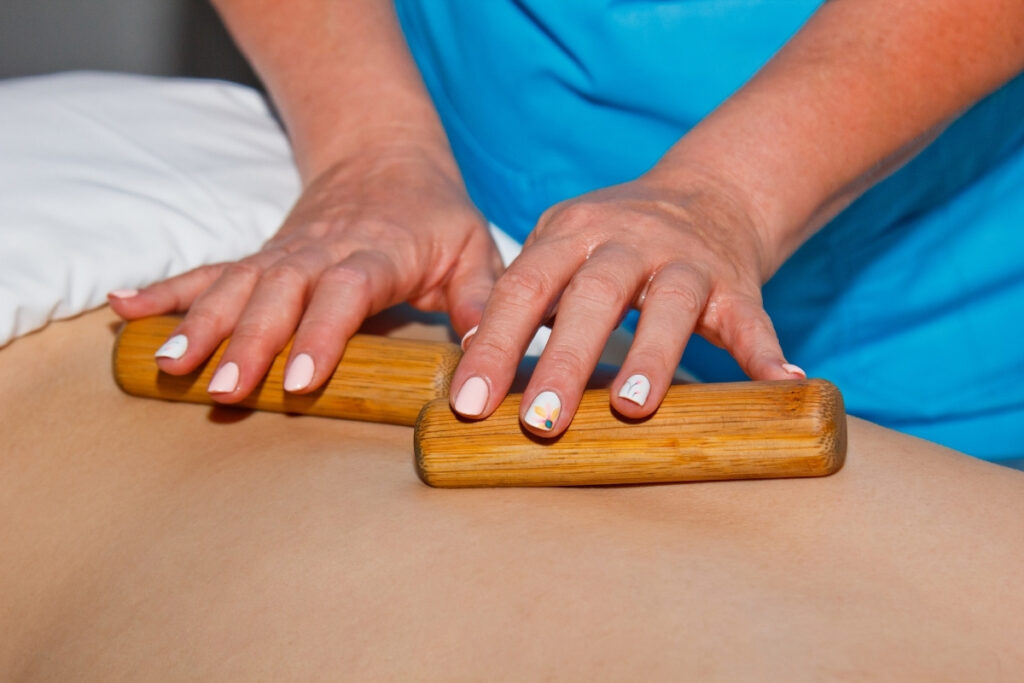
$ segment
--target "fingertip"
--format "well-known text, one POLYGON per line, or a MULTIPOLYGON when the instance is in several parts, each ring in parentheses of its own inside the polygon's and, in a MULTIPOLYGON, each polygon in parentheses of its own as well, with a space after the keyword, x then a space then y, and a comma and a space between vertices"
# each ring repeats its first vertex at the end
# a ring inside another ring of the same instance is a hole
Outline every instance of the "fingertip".
POLYGON ((116 289, 111 291, 107 294, 108 300, 117 300, 119 301, 133 298, 139 294, 139 290, 133 288, 131 289, 116 289))
POLYGON ((622 384, 617 394, 617 396, 642 408, 646 403, 650 394, 651 386, 650 380, 643 374, 637 373, 629 376, 622 384))
POLYGON ((139 298, 140 290, 132 289, 118 289, 107 293, 107 301, 112 310, 118 315, 125 319, 132 319, 145 316, 138 311, 142 310, 139 305, 143 300, 139 298))
POLYGON ((164 373, 171 375, 179 376, 189 374, 194 368, 186 364, 179 360, 171 359, 159 358, 155 361, 159 370, 164 373))
POLYGON ((790 363, 786 362, 781 365, 782 370, 789 374, 791 379, 807 379, 807 373, 800 367, 790 363))
POLYGON ((316 366, 314 361, 311 355, 307 353, 300 353, 293 358, 288 364, 285 374, 283 385, 284 390, 291 393, 299 393, 304 391, 310 389, 315 374, 316 366))
POLYGON ((179 360, 187 353, 189 346, 189 341, 188 336, 182 333, 176 333, 168 338, 158 349, 154 354, 155 358, 160 359, 179 360))
POLYGON ((460 346, 461 350, 465 352, 469 347, 470 344, 478 329, 479 325, 474 325, 463 335, 460 341, 460 346))
POLYGON ((214 374, 207 388, 208 392, 213 395, 222 394, 229 394, 233 392, 238 388, 239 376, 239 366, 233 362, 229 362, 222 365, 214 374))
POLYGON ((175 332, 166 340, 154 354, 154 359, 160 371, 173 375, 182 375, 187 374, 193 370, 196 364, 194 360, 187 360, 186 357, 192 345, 188 336, 180 332, 175 332))
POLYGON ((490 387, 484 378, 474 375, 467 379, 455 393, 451 401, 451 405, 454 411, 463 417, 472 418, 483 417, 490 398, 490 387))
POLYGON ((665 389, 661 389, 659 381, 652 382, 646 373, 639 372, 632 372, 624 379, 615 381, 610 388, 611 404, 615 411, 630 419, 643 419, 648 417, 656 411, 664 396, 665 389))
POLYGON ((746 369, 748 375, 753 380, 763 381, 805 379, 807 375, 801 368, 786 361, 784 357, 774 354, 766 354, 752 363, 750 367, 746 369))
POLYGON ((521 415, 521 421, 535 433, 541 436, 552 437, 557 435, 564 431, 564 420, 560 421, 564 416, 562 400, 554 390, 543 390, 535 396, 521 415))

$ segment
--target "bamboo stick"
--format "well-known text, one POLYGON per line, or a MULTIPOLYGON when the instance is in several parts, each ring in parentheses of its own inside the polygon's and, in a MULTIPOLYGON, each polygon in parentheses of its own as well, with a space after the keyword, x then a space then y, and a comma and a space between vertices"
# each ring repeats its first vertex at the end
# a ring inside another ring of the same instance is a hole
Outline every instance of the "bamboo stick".
POLYGON ((841 394, 830 382, 817 380, 680 385, 671 387, 655 416, 643 421, 628 421, 611 412, 606 389, 587 391, 568 431, 553 439, 543 439, 526 432, 519 424, 520 395, 509 395, 493 415, 482 421, 467 421, 452 414, 447 400, 438 399, 425 406, 416 424, 414 441, 418 473, 425 483, 439 487, 608 485, 709 480, 823 476, 841 468, 846 452, 846 420, 841 394))
MULTIPOLYGON (((347 344, 342 359, 331 377, 320 390, 309 394, 291 394, 283 390, 283 377, 290 344, 276 357, 266 377, 250 396, 237 405, 260 410, 297 413, 406 425, 413 425, 424 404, 431 400, 447 397, 452 374, 461 356, 458 346, 450 343, 403 340, 370 335, 355 335, 347 344)), ((181 320, 175 317, 159 316, 128 322, 121 329, 114 349, 113 368, 116 381, 125 392, 138 396, 207 404, 214 404, 206 388, 228 342, 223 342, 206 363, 189 375, 175 376, 160 372, 153 355, 181 320)))

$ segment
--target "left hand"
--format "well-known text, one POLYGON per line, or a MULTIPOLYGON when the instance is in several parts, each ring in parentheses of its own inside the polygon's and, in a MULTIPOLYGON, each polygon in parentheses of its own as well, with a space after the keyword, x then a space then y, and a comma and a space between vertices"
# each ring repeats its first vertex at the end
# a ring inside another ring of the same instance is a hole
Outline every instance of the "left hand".
POLYGON ((509 390, 518 362, 538 326, 558 308, 552 334, 525 391, 519 417, 525 426, 539 435, 554 436, 566 429, 608 338, 631 306, 642 311, 634 341, 611 389, 611 405, 623 415, 639 419, 654 412, 664 396, 692 332, 728 350, 752 379, 791 379, 803 376, 799 368, 787 364, 769 317, 763 309, 760 291, 777 260, 743 197, 719 183, 699 182, 684 190, 664 187, 645 177, 559 203, 544 213, 517 259, 497 282, 479 326, 453 378, 452 407, 467 417, 485 417, 495 409, 509 390))

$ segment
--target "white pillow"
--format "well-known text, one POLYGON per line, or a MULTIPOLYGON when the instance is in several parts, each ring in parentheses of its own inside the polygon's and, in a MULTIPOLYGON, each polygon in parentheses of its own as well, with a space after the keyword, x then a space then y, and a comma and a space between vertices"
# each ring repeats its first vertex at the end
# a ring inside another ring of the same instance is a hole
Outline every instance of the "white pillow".
MULTIPOLYGON (((0 346, 53 320, 69 317, 104 304, 109 290, 140 287, 203 264, 236 259, 254 252, 275 232, 300 191, 299 181, 285 136, 258 92, 227 82, 156 78, 121 74, 82 72, 0 81, 0 346)), ((491 230, 507 265, 519 252, 520 244, 492 225, 491 230)), ((538 354, 548 331, 542 330, 530 353, 538 354)))
POLYGON ((205 263, 235 259, 254 251, 276 230, 300 189, 286 139, 260 95, 248 88, 230 83, 82 72, 0 81, 0 346, 55 319, 68 317, 103 304, 108 290, 138 287, 205 263))

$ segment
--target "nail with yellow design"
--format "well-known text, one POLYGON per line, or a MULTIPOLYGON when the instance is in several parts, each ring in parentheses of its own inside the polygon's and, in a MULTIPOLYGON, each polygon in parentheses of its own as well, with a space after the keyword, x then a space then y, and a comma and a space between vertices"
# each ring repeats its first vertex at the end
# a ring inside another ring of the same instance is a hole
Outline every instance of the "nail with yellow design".
POLYGON ((523 420, 530 426, 547 431, 552 429, 557 421, 561 406, 560 398, 553 391, 543 391, 535 397, 523 420))

